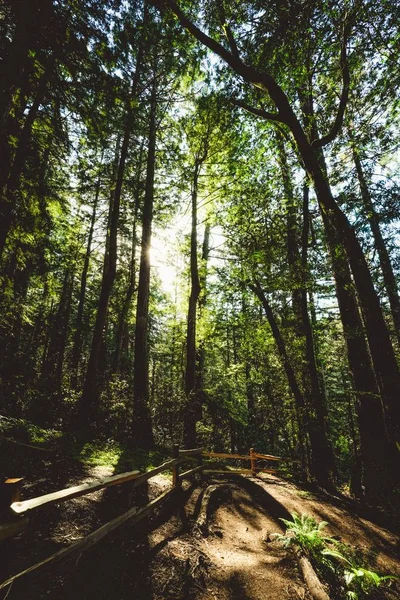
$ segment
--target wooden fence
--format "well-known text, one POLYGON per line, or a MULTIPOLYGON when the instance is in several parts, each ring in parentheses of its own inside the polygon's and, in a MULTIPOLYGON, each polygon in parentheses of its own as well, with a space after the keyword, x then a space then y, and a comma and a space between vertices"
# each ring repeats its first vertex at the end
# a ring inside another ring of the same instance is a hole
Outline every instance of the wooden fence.
POLYGON ((163 502, 170 497, 180 488, 182 480, 190 478, 198 473, 254 474, 258 472, 275 473, 276 469, 257 468, 257 461, 285 461, 290 459, 256 453, 252 447, 247 455, 207 452, 202 448, 182 450, 175 444, 172 459, 147 472, 132 471, 104 478, 96 481, 75 486, 26 500, 19 500, 22 482, 20 478, 7 480, 3 485, 3 500, 7 505, 0 508, 7 509, 5 522, 0 523, 0 541, 17 534, 26 528, 29 522, 28 516, 31 512, 52 504, 62 502, 85 495, 116 485, 129 483, 132 489, 149 480, 158 474, 168 470, 172 470, 172 487, 140 509, 133 507, 126 512, 110 521, 81 540, 59 551, 45 559, 8 579, 0 584, 0 590, 11 584, 16 580, 42 567, 59 562, 74 555, 81 553, 108 535, 124 523, 135 524, 152 513, 163 502), (249 461, 250 469, 231 469, 219 470, 207 468, 212 465, 203 462, 203 458, 222 460, 228 459, 249 461), (182 473, 178 472, 181 465, 189 460, 195 460, 197 464, 182 473))

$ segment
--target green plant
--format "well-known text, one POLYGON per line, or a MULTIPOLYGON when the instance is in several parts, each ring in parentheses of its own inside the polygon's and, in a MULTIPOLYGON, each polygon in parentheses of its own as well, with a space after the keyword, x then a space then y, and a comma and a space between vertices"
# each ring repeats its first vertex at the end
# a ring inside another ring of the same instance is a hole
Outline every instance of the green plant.
POLYGON ((343 577, 347 588, 346 597, 350 600, 357 600, 360 598, 368 596, 372 591, 380 586, 384 582, 399 579, 391 575, 382 576, 373 571, 356 565, 351 559, 347 557, 336 548, 326 548, 322 550, 322 555, 331 558, 336 559, 344 565, 343 577))
POLYGON ((284 544, 285 547, 296 545, 309 555, 314 557, 319 554, 325 547, 327 542, 333 542, 334 540, 328 536, 325 536, 321 531, 329 524, 323 520, 319 523, 312 517, 304 514, 300 515, 292 513, 292 521, 284 519, 280 519, 287 527, 285 534, 273 534, 276 539, 284 544))

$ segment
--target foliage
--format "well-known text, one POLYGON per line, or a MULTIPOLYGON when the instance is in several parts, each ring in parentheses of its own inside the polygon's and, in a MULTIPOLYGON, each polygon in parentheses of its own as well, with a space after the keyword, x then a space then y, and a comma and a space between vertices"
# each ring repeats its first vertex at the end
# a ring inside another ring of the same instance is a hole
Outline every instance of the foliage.
POLYGON ((386 575, 382 576, 373 571, 359 566, 352 560, 348 556, 352 554, 347 551, 347 556, 341 552, 336 548, 325 548, 322 552, 323 556, 337 560, 344 565, 343 576, 347 588, 346 597, 350 600, 356 600, 359 598, 368 597, 368 595, 385 582, 390 582, 399 578, 391 575, 386 575))
POLYGON ((362 555, 350 546, 339 542, 335 538, 324 535, 321 531, 329 524, 324 521, 318 522, 312 517, 305 514, 299 515, 292 513, 292 520, 280 519, 287 527, 285 534, 273 534, 274 538, 283 543, 284 547, 295 547, 299 548, 308 555, 317 570, 330 586, 332 590, 332 594, 339 599, 343 598, 343 593, 350 600, 354 600, 372 598, 374 590, 383 585, 399 578, 391 575, 380 575, 363 565, 364 560, 362 555))
POLYGON ((292 513, 292 521, 280 519, 287 527, 285 534, 273 534, 276 539, 284 544, 284 547, 296 546, 302 549, 305 553, 311 557, 316 558, 320 555, 325 547, 327 542, 333 542, 332 538, 323 534, 322 531, 329 524, 324 521, 318 523, 314 518, 305 514, 299 515, 292 513))

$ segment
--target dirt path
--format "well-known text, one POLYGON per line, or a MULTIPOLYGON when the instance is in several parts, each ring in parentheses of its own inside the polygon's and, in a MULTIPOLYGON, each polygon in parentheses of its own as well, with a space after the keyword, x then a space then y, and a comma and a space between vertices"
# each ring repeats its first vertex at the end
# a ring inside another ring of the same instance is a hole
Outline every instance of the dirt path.
MULTIPOLYGON (((213 594, 221 600, 263 600, 308 598, 306 590, 297 570, 297 565, 293 557, 276 542, 267 542, 268 533, 282 531, 279 522, 267 513, 264 506, 239 485, 233 484, 218 499, 220 503, 213 512, 209 527, 211 534, 202 542, 202 549, 212 565, 212 583, 210 587, 213 594)), ((198 595, 201 599, 212 598, 209 588, 205 593, 198 595)))
MULTIPOLYGON (((269 533, 283 531, 278 517, 287 516, 289 512, 305 513, 330 523, 328 532, 353 545, 359 545, 371 558, 370 565, 378 572, 396 573, 399 569, 398 541, 395 535, 371 522, 354 514, 348 507, 311 494, 292 484, 270 476, 231 478, 227 480, 209 478, 192 486, 185 483, 180 499, 175 496, 152 517, 150 522, 143 521, 140 526, 122 528, 114 538, 103 542, 75 560, 37 574, 13 586, 7 600, 27 597, 31 600, 42 598, 92 600, 297 600, 310 598, 291 554, 269 538, 269 533), (205 490, 211 486, 218 486, 210 500, 207 513, 208 535, 199 534, 197 525, 205 490)), ((7 548, 12 564, 6 570, 13 573, 58 549, 76 541, 104 522, 127 509, 128 497, 120 486, 49 508, 37 517, 30 530, 7 542, 7 548)), ((144 504, 171 486, 171 480, 158 476, 152 479, 141 500, 144 504)), ((61 480, 69 485, 107 474, 101 470, 64 474, 61 480)))

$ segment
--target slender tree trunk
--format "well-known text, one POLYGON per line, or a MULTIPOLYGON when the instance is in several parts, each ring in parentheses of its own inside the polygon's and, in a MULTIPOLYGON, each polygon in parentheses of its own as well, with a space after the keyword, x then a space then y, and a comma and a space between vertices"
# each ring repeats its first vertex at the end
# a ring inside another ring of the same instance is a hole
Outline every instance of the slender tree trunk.
POLYGON ((308 187, 304 186, 303 203, 303 228, 301 244, 301 256, 298 249, 296 209, 296 201, 282 135, 278 132, 277 137, 278 153, 285 196, 287 216, 287 243, 288 263, 292 288, 292 303, 295 320, 295 332, 301 340, 304 353, 304 366, 303 370, 304 392, 307 416, 300 414, 303 424, 307 423, 307 428, 310 434, 310 440, 314 438, 316 445, 311 452, 311 472, 322 485, 333 485, 335 478, 335 461, 328 435, 326 400, 320 381, 316 360, 313 335, 308 309, 307 288, 308 258, 307 260, 309 225, 308 202, 308 187))
POLYGON ((95 425, 99 407, 99 390, 97 384, 97 374, 102 344, 103 332, 106 320, 109 301, 116 274, 117 258, 117 239, 121 196, 126 163, 128 156, 130 139, 133 128, 134 115, 132 103, 136 98, 142 65, 143 48, 141 44, 138 51, 136 67, 133 77, 131 92, 126 111, 126 120, 117 173, 115 186, 110 199, 109 222, 107 236, 100 296, 97 309, 96 318, 90 353, 80 406, 82 423, 85 427, 95 425))
MULTIPOLYGON (((43 386, 46 391, 55 402, 61 389, 63 368, 67 338, 68 334, 68 328, 72 298, 74 275, 73 266, 67 268, 64 278, 63 286, 58 307, 51 330, 47 356, 43 366, 42 374, 43 386)), ((47 417, 51 417, 51 414, 57 407, 53 405, 47 406, 47 409, 50 411, 47 417)))
MULTIPOLYGON (((296 413, 298 425, 298 430, 299 442, 303 471, 306 472, 307 468, 306 456, 304 455, 306 444, 305 440, 306 436, 307 423, 304 421, 306 413, 306 405, 304 397, 299 385, 287 352, 285 343, 277 322, 267 298, 258 281, 254 285, 250 284, 250 289, 254 292, 259 299, 264 309, 268 321, 288 380, 289 386, 295 400, 296 413)), ((313 441, 310 436, 311 447, 317 452, 318 445, 313 445, 313 441)))
POLYGON ((86 294, 86 288, 92 247, 92 243, 99 199, 101 183, 100 173, 96 182, 94 202, 93 203, 91 219, 84 261, 81 277, 78 305, 71 361, 71 387, 76 390, 78 383, 78 372, 82 349, 82 334, 84 309, 86 294))
POLYGON ((154 195, 155 159, 156 151, 156 120, 157 98, 156 75, 154 70, 154 75, 151 98, 146 180, 142 222, 142 234, 137 303, 135 338, 134 365, 134 411, 132 425, 133 444, 138 447, 149 448, 154 445, 151 418, 148 405, 149 399, 149 358, 148 335, 150 280, 150 257, 153 213, 154 195))
MULTIPOLYGON (((207 267, 209 255, 210 224, 207 220, 205 227, 202 249, 202 266, 199 275, 201 291, 202 291, 198 301, 199 311, 199 319, 201 319, 203 311, 207 301, 207 267)), ((197 406, 197 420, 201 420, 202 416, 203 406, 205 402, 204 381, 204 377, 206 353, 205 349, 204 340, 201 340, 198 347, 196 365, 196 384, 197 406)))
POLYGON ((378 254, 384 282, 390 306, 397 339, 400 347, 400 299, 396 280, 388 251, 380 229, 379 217, 375 209, 365 176, 359 154, 353 144, 352 150, 362 198, 366 212, 366 214, 374 239, 374 244, 378 254))
MULTIPOLYGON (((136 257, 137 235, 136 230, 138 213, 140 198, 140 181, 142 169, 143 143, 140 150, 139 161, 136 180, 135 191, 134 209, 132 233, 131 254, 129 270, 129 280, 124 299, 118 325, 116 340, 116 349, 113 362, 113 373, 124 371, 121 364, 124 348, 124 344, 127 338, 128 332, 128 325, 127 321, 129 312, 131 308, 134 293, 136 286, 136 257)), ((127 369, 127 363, 125 366, 127 369)))
POLYGON ((189 300, 187 320, 186 357, 185 384, 186 403, 183 420, 184 428, 184 444, 186 448, 192 448, 196 446, 196 423, 198 411, 196 389, 196 339, 197 307, 198 299, 201 292, 198 266, 197 249, 197 209, 198 179, 201 166, 201 162, 196 159, 194 169, 191 198, 192 206, 192 218, 190 252, 190 272, 191 288, 189 300))
POLYGON ((310 440, 315 439, 322 452, 314 447, 312 451, 312 471, 321 483, 329 485, 333 484, 336 478, 336 471, 334 455, 328 435, 326 398, 321 387, 315 352, 312 327, 308 310, 307 289, 308 257, 309 211, 309 193, 308 186, 304 184, 303 201, 303 220, 301 266, 302 279, 301 298, 301 306, 302 326, 305 337, 305 354, 308 373, 310 391, 309 396, 310 402, 308 414, 308 426, 314 430, 310 436, 310 440))

